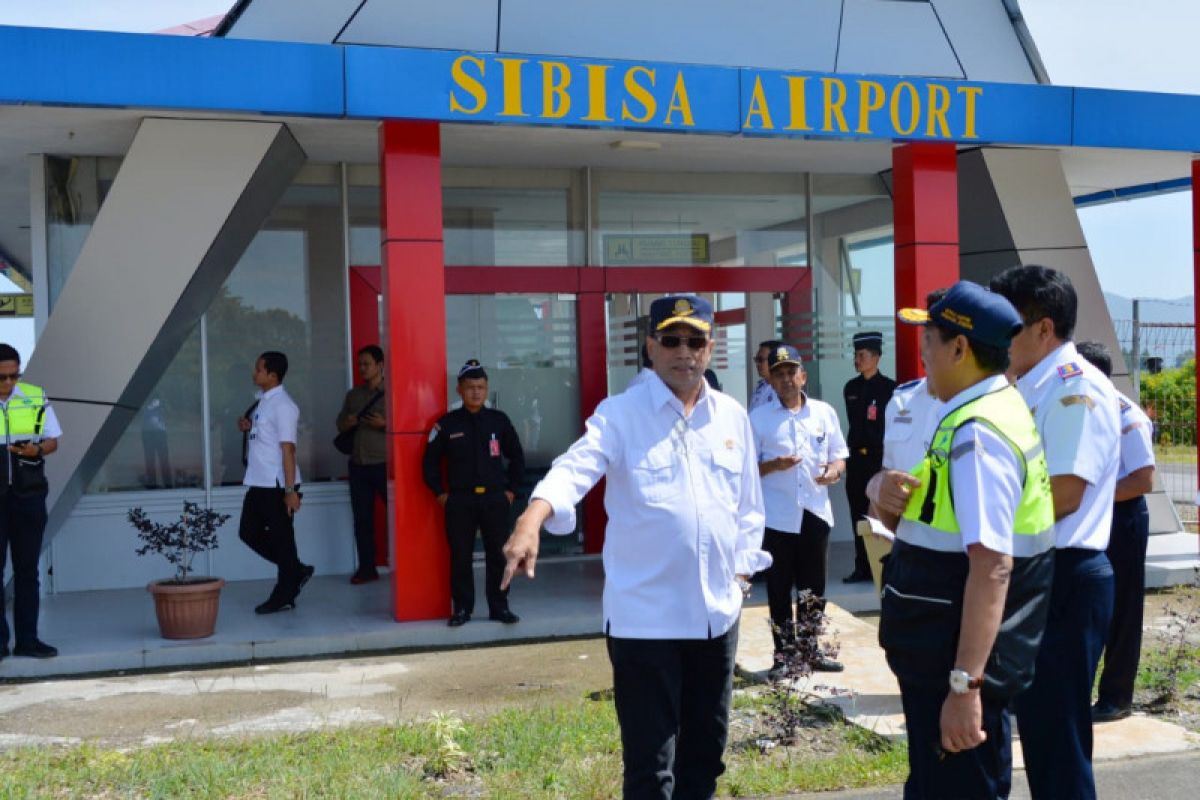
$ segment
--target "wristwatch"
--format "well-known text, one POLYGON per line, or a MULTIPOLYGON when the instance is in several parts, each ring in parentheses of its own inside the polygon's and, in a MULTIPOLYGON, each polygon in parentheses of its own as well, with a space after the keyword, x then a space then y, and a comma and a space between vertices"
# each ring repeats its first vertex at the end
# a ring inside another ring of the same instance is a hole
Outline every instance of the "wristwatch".
POLYGON ((951 692, 957 695, 965 695, 971 691, 979 689, 982 685, 983 681, 983 677, 973 677, 967 671, 957 668, 950 671, 949 676, 949 685, 951 692))

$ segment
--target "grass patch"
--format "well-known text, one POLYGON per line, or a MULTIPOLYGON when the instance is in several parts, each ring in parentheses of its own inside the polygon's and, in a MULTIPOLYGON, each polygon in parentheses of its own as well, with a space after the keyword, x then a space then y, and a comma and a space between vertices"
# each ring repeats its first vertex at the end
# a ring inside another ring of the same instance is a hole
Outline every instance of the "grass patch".
MULTIPOLYGON (((611 700, 581 700, 538 707, 507 709, 486 717, 450 722, 443 716, 425 722, 383 727, 364 727, 293 735, 232 739, 197 739, 122 751, 92 746, 22 748, 0 755, 0 798, 182 798, 427 798, 453 796, 505 798, 612 798, 620 795, 621 769, 619 733, 611 700)), ((721 783, 721 796, 741 796, 896 783, 905 777, 905 750, 858 728, 840 723, 827 726, 825 752, 779 747, 764 752, 747 741, 732 741, 727 756, 728 771, 721 783)), ((749 699, 738 702, 744 713, 758 704, 749 699)))
POLYGON ((1197 462, 1197 454, 1196 445, 1155 445, 1154 450, 1156 464, 1184 464, 1197 462))

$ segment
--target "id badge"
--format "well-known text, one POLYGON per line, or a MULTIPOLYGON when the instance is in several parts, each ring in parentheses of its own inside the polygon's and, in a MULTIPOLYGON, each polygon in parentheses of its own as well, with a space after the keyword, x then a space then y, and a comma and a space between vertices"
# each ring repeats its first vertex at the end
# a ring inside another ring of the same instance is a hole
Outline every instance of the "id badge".
POLYGON ((877 406, 875 401, 872 401, 867 411, 867 421, 876 421, 877 419, 878 411, 877 406))
POLYGON ((498 440, 493 437, 489 441, 489 456, 495 458, 499 458, 501 454, 500 444, 498 440))

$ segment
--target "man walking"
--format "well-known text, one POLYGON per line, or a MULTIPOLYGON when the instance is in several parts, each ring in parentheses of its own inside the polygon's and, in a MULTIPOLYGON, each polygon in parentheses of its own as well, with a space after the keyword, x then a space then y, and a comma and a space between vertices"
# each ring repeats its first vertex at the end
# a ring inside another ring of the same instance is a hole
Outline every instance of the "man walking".
POLYGON ((768 364, 768 355, 784 343, 778 340, 766 340, 759 343, 754 359, 755 367, 759 377, 751 394, 747 409, 749 411, 770 403, 776 399, 774 392, 771 386, 768 364))
POLYGON ((745 411, 731 397, 708 389, 703 376, 713 353, 713 308, 706 299, 677 294, 653 301, 650 312, 653 337, 647 344, 655 375, 640 385, 603 401, 587 422, 585 434, 554 462, 506 545, 505 584, 519 571, 533 578, 542 523, 551 533, 566 534, 575 528, 575 505, 602 478, 606 478, 605 505, 609 519, 604 546, 604 629, 613 672, 615 705, 622 734, 625 798, 708 798, 714 794, 726 742, 741 602, 751 574, 770 565, 770 557, 762 551, 763 505, 752 431, 745 411))
POLYGON ((238 536, 258 555, 277 566, 277 581, 269 597, 254 609, 257 614, 268 614, 293 609, 298 594, 314 573, 314 568, 301 562, 298 557, 293 518, 301 506, 300 482, 301 478, 296 456, 296 449, 299 409, 282 384, 289 367, 286 354, 268 350, 256 360, 252 379, 259 390, 257 400, 237 424, 243 433, 246 471, 243 483, 248 488, 244 498, 238 536))

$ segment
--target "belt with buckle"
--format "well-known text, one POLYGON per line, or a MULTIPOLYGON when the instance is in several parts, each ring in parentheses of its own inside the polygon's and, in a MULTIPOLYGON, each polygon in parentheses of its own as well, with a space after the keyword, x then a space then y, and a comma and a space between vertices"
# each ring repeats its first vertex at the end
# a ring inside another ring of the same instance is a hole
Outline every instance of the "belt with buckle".
POLYGON ((484 494, 488 491, 486 486, 475 486, 472 491, 476 494, 484 494))

